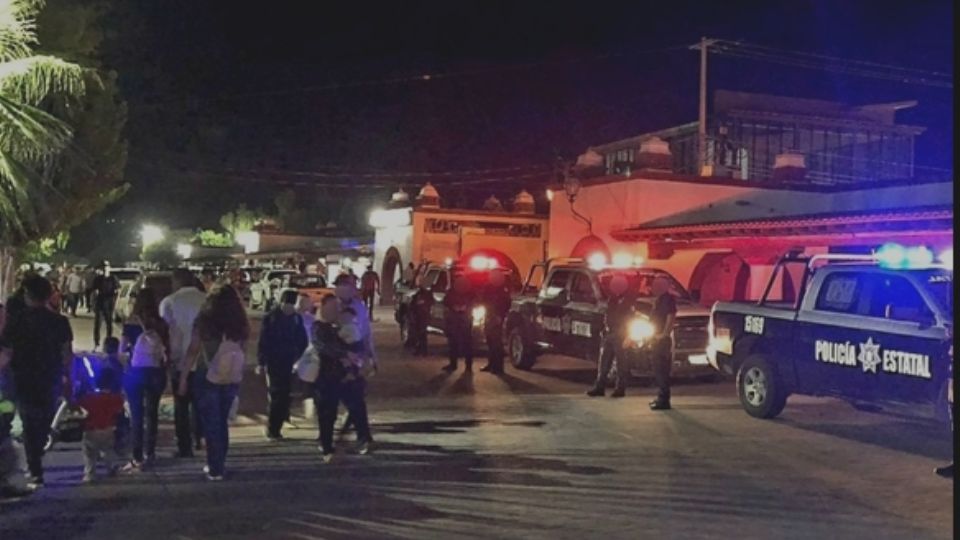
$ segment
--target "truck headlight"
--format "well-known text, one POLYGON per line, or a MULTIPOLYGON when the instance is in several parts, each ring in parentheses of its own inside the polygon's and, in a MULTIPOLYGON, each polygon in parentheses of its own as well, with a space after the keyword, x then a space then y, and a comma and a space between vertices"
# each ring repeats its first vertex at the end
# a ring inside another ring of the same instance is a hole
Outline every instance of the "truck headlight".
POLYGON ((474 325, 479 326, 483 324, 485 320, 486 314, 486 308, 483 306, 475 306, 472 311, 472 319, 474 325))
POLYGON ((628 327, 628 335, 631 340, 641 345, 655 335, 655 329, 651 322, 644 318, 636 318, 631 320, 628 327))

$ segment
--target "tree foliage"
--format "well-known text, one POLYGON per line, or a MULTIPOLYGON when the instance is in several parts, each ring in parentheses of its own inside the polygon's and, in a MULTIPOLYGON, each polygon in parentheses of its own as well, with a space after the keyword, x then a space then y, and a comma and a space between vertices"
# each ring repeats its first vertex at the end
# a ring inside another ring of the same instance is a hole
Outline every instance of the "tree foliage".
POLYGON ((170 268, 178 266, 182 262, 182 258, 178 253, 175 244, 170 240, 165 240, 146 245, 141 252, 141 260, 147 263, 155 265, 161 268, 170 268))
POLYGON ((219 223, 231 238, 236 238, 237 234, 243 232, 252 231, 258 219, 265 217, 261 211, 257 210, 248 209, 245 204, 240 204, 234 211, 228 212, 220 218, 219 223))
POLYGON ((208 229, 197 231, 192 241, 198 242, 203 247, 233 247, 235 243, 232 236, 228 233, 220 233, 216 231, 208 229))

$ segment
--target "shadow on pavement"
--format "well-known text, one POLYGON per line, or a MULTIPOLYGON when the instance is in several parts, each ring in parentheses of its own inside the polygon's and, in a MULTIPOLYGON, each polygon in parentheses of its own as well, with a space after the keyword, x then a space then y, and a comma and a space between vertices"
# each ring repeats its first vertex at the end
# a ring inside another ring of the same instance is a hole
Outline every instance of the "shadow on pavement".
POLYGON ((952 438, 948 431, 930 425, 893 421, 887 421, 882 423, 856 424, 825 423, 821 421, 814 423, 806 423, 787 418, 782 418, 777 421, 798 429, 832 436, 903 452, 941 460, 949 460, 953 453, 952 438))

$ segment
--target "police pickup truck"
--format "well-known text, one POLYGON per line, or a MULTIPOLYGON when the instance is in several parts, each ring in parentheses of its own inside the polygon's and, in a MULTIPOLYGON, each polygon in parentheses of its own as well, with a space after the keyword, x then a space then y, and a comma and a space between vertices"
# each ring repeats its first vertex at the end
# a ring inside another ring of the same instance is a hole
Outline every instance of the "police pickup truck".
MULTIPOLYGON (((453 286, 454 279, 462 274, 471 280, 474 292, 481 290, 486 284, 489 273, 495 266, 489 264, 481 265, 472 260, 468 264, 464 265, 454 261, 449 261, 443 265, 427 262, 421 263, 415 274, 417 279, 432 292, 434 303, 431 309, 428 333, 445 335, 445 307, 443 303, 444 298, 453 286)), ((417 287, 397 287, 397 297, 395 306, 395 319, 399 326, 402 344, 408 348, 411 344, 411 320, 409 312, 413 297, 417 291, 417 287)), ((486 315, 486 308, 479 301, 474 307, 472 312, 475 347, 483 343, 483 326, 486 315)), ((507 285, 519 281, 511 269, 497 267, 505 274, 507 285)))
POLYGON ((788 257, 780 260, 760 302, 750 304, 717 302, 712 308, 708 354, 712 366, 735 375, 740 402, 747 413, 757 418, 773 418, 783 410, 789 395, 831 396, 851 402, 855 407, 946 420, 952 375, 952 269, 927 265, 917 268, 883 266, 875 257, 817 255, 810 257, 788 257), (800 277, 795 301, 773 302, 768 299, 776 281, 800 277))
POLYGON ((557 259, 533 266, 520 295, 513 302, 505 324, 509 357, 513 366, 519 369, 531 369, 539 355, 548 352, 595 361, 600 358, 604 332, 609 282, 614 275, 621 274, 628 278, 632 293, 636 296, 635 317, 630 324, 630 335, 636 346, 629 348, 631 375, 650 376, 653 371, 648 352, 643 346, 646 338, 653 333, 648 317, 654 302, 651 289, 655 277, 664 277, 671 283, 670 292, 676 299, 678 311, 673 332, 673 372, 679 376, 718 376, 706 359, 708 310, 700 306, 670 274, 662 270, 637 266, 617 267, 591 265, 580 259, 557 259), (535 285, 539 278, 542 288, 535 285))

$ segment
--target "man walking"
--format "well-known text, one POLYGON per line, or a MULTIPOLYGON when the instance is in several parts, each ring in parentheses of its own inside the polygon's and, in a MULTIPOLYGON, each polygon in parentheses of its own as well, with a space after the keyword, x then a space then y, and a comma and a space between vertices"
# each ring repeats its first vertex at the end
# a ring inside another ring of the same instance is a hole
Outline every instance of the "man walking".
MULTIPOLYGON (((172 274, 173 293, 162 300, 160 304, 161 315, 168 325, 170 333, 170 349, 171 381, 175 388, 179 384, 182 364, 191 340, 194 323, 206 299, 206 295, 196 287, 199 282, 188 269, 178 268, 172 274)), ((185 396, 174 392, 174 414, 177 449, 173 457, 184 458, 193 456, 193 435, 199 450, 201 435, 201 427, 192 395, 189 390, 185 396)), ((192 372, 188 377, 188 389, 193 389, 192 372)))
POLYGON ((671 335, 677 311, 676 301, 669 291, 670 283, 666 278, 658 277, 653 281, 652 292, 656 298, 651 315, 651 320, 656 332, 651 342, 651 346, 655 379, 658 389, 657 398, 650 403, 650 409, 655 410, 667 410, 671 409, 670 400, 670 373, 672 361, 672 349, 673 345, 671 335))
POLYGON ((490 272, 487 285, 482 293, 482 301, 485 308, 484 329, 485 338, 488 351, 488 363, 480 370, 496 374, 503 374, 504 366, 503 322, 510 308, 511 298, 506 286, 504 274, 499 270, 495 269, 490 272))
POLYGON ((30 276, 24 280, 22 286, 25 292, 26 308, 6 323, 0 339, 0 372, 9 365, 13 378, 13 385, 16 389, 16 404, 23 426, 23 440, 30 477, 27 484, 34 489, 44 485, 43 455, 56 407, 57 400, 63 389, 61 385, 64 376, 69 376, 73 357, 72 348, 73 335, 68 320, 63 316, 48 309, 48 302, 52 293, 52 284, 41 276, 30 276))
POLYGON ((292 386, 292 367, 304 352, 309 342, 301 315, 296 312, 298 295, 296 291, 288 290, 281 295, 280 306, 276 308, 264 319, 258 346, 258 375, 266 369, 269 403, 268 424, 265 435, 269 441, 277 441, 282 439, 281 427, 289 416, 292 386))
POLYGON ((67 297, 67 307, 72 317, 77 317, 77 310, 85 288, 83 278, 79 271, 75 269, 71 269, 65 280, 65 286, 67 297))
POLYGON ((380 280, 378 275, 373 269, 373 265, 368 265, 366 270, 361 277, 361 287, 362 299, 369 317, 369 321, 373 321, 373 313, 375 297, 380 293, 380 280))
POLYGON ((115 303, 120 284, 116 277, 107 273, 105 265, 101 264, 98 269, 98 274, 94 280, 92 287, 95 295, 94 304, 95 321, 94 326, 94 346, 99 349, 101 341, 101 324, 106 323, 106 337, 113 337, 114 309, 115 303))
POLYGON ((428 337, 427 330, 429 322, 431 309, 434 303, 434 298, 432 292, 423 283, 421 278, 420 283, 418 283, 416 292, 411 299, 411 305, 408 315, 410 318, 409 324, 410 334, 410 342, 414 355, 424 357, 428 356, 428 337))

